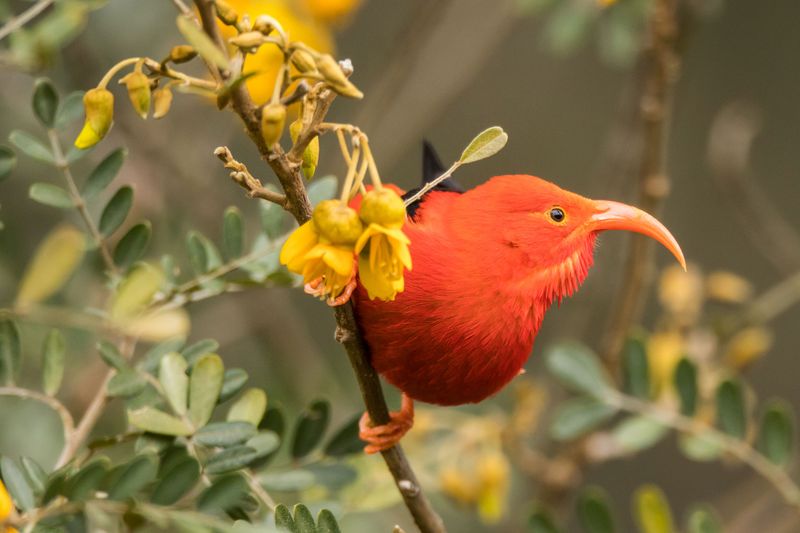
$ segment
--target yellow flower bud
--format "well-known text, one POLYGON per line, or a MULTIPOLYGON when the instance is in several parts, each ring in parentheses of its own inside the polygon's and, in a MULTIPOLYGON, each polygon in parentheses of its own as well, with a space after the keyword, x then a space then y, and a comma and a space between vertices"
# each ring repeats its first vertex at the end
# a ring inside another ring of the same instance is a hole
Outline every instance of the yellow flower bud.
POLYGON ((167 86, 153 91, 154 109, 153 118, 159 119, 166 115, 170 108, 173 98, 172 90, 167 86))
POLYGON ((215 4, 218 18, 225 24, 231 26, 235 25, 238 20, 239 16, 235 9, 225 0, 215 0, 215 4))
POLYGON ((74 143, 77 148, 82 149, 88 148, 98 143, 107 133, 110 128, 113 121, 113 114, 114 98, 112 93, 104 88, 95 88, 86 92, 84 96, 83 101, 86 118, 83 128, 78 137, 74 143))
POLYGON ((290 59, 293 66, 301 73, 316 72, 317 68, 313 57, 308 51, 297 49, 292 52, 290 59))
POLYGON ((190 45, 177 45, 172 48, 169 55, 169 61, 178 64, 187 62, 194 58, 197 54, 196 50, 190 45))
POLYGON ((324 200, 317 205, 313 213, 313 221, 320 234, 334 244, 351 244, 356 242, 363 231, 363 227, 356 211, 339 200, 324 200))
POLYGON ((145 74, 140 71, 134 71, 120 79, 120 83, 125 85, 127 89, 129 98, 134 109, 141 118, 146 119, 150 108, 151 98, 150 81, 145 74))
POLYGON ((233 45, 245 50, 252 50, 256 49, 264 43, 264 36, 261 32, 255 31, 242 33, 230 39, 229 42, 233 45))
POLYGON ((406 212, 404 203, 401 197, 393 190, 386 187, 379 189, 374 189, 370 191, 365 195, 360 208, 360 218, 367 224, 373 223, 388 227, 393 226, 402 226, 406 217, 406 212))
POLYGON ((354 86, 347 78, 339 65, 333 57, 328 54, 321 54, 315 61, 317 68, 326 81, 334 91, 344 96, 359 99, 363 98, 363 93, 354 86))
POLYGON ((6 520, 12 512, 14 508, 13 502, 6 488, 2 481, 0 481, 0 522, 6 520))
POLYGON ((259 15, 255 20, 253 27, 253 31, 256 31, 260 33, 264 36, 268 36, 274 29, 274 26, 272 20, 269 16, 259 15))
MULTIPOLYGON (((319 159, 319 137, 315 136, 309 143, 302 154, 302 163, 301 167, 306 178, 310 180, 314 175, 319 159)), ((299 118, 292 122, 289 129, 292 142, 296 143, 300 132, 302 128, 302 120, 300 116, 299 118)))
POLYGON ((269 148, 279 141, 283 131, 287 112, 286 107, 278 103, 271 103, 262 108, 261 123, 262 137, 269 148))

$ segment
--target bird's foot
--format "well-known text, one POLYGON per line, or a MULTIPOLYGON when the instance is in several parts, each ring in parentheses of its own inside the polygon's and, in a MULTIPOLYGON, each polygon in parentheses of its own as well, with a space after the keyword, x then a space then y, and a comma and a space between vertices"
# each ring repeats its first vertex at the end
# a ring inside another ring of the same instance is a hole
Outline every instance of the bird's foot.
POLYGON ((413 400, 403 393, 400 411, 389 412, 390 420, 386 425, 373 426, 368 413, 364 413, 359 422, 359 438, 369 444, 363 450, 368 454, 373 454, 390 449, 397 444, 400 440, 413 426, 414 412, 413 400))
MULTIPOLYGON (((348 302, 357 286, 355 273, 337 298, 327 298, 326 301, 329 306, 333 307, 342 305, 348 302)), ((304 285, 304 292, 310 295, 320 298, 324 297, 326 293, 324 283, 324 278, 320 277, 304 285)))

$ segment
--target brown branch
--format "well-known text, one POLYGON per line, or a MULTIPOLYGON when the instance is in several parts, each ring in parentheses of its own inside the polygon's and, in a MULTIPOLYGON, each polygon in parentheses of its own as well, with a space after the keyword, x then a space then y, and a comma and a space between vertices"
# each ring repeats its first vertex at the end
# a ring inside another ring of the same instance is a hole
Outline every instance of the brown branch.
POLYGON ((215 149, 213 153, 224 163, 224 167, 231 170, 230 177, 235 182, 247 191, 247 195, 251 198, 258 198, 266 200, 276 204, 284 208, 288 207, 286 196, 271 189, 263 186, 259 180, 253 176, 244 164, 234 159, 229 149, 223 146, 215 149))
MULTIPOLYGON (((232 90, 232 108, 243 122, 249 136, 264 159, 279 179, 286 196, 286 208, 301 225, 311 218, 312 210, 299 167, 303 151, 309 142, 318 134, 317 129, 335 96, 333 91, 319 88, 309 123, 305 124, 291 153, 287 154, 277 145, 271 150, 264 141, 260 131, 259 111, 253 102, 244 84, 240 84, 232 90)), ((388 409, 380 384, 379 378, 369 361, 368 349, 359 330, 352 305, 348 303, 334 308, 337 325, 336 337, 344 346, 353 369, 370 417, 376 424, 389 423, 388 409)), ((445 531, 443 523, 424 494, 400 446, 396 446, 381 453, 408 508, 421 532, 441 533, 445 531)), ((195 0, 205 32, 221 46, 221 41, 214 17, 213 5, 207 0, 195 0)))

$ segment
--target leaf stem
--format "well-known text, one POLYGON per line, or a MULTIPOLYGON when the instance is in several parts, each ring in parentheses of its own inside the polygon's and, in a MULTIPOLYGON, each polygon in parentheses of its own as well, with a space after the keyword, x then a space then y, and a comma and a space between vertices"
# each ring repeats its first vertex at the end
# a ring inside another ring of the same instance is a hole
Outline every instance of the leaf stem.
POLYGON ((460 161, 455 161, 445 172, 423 186, 419 191, 409 198, 405 200, 405 205, 407 206, 418 200, 428 192, 452 175, 462 164, 460 161))
POLYGON ((0 41, 29 22, 53 4, 54 0, 40 0, 23 12, 7 21, 0 30, 0 41))

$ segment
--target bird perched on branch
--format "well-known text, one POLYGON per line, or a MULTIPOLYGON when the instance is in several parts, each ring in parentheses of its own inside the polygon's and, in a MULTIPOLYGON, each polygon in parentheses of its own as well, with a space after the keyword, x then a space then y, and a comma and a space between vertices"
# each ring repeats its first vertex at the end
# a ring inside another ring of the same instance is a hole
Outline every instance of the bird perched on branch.
MULTIPOLYGON (((405 289, 392 301, 370 300, 364 287, 359 287, 353 297, 358 320, 369 347, 374 368, 403 393, 401 411, 391 413, 390 423, 374 427, 365 412, 359 431, 369 454, 392 447, 413 425, 413 400, 442 405, 455 405, 478 402, 494 394, 520 373, 530 354, 545 313, 551 305, 574 293, 585 279, 593 262, 595 240, 605 230, 627 230, 643 234, 665 245, 685 269, 685 261, 677 241, 660 222, 640 209, 614 201, 592 200, 565 190, 543 179, 527 175, 498 175, 466 193, 446 181, 408 208, 409 220, 403 228, 409 239, 413 268, 405 274, 405 289)), ((423 185, 441 173, 442 167, 432 149, 425 145, 423 185)))

